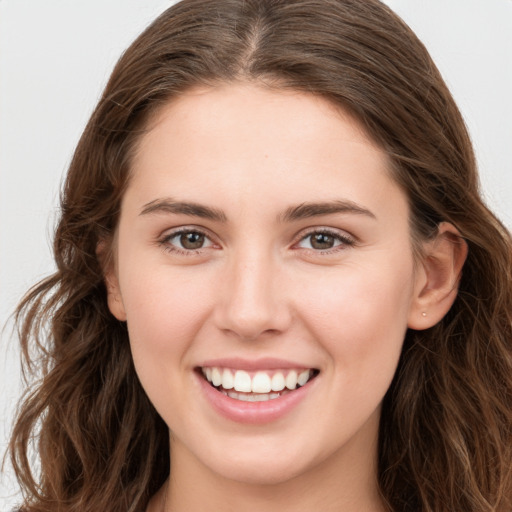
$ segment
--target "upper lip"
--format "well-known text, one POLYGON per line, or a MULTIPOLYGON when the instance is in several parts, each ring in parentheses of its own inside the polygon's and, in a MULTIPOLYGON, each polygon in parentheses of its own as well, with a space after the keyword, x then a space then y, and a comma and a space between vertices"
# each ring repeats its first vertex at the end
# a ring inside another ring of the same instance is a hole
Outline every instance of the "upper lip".
POLYGON ((263 370, 296 369, 304 369, 313 368, 311 365, 289 360, 268 357, 255 359, 235 358, 222 358, 206 360, 199 364, 198 367, 202 368, 207 367, 215 367, 228 368, 236 370, 246 370, 250 371, 263 370))

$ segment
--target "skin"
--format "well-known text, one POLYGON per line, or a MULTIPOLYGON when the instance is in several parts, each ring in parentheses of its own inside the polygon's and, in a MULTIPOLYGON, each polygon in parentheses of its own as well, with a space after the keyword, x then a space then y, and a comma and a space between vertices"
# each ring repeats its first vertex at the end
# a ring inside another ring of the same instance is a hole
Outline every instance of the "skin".
POLYGON ((116 239, 116 257, 106 275, 111 313, 127 322, 134 361, 141 383, 171 431, 171 480, 151 502, 148 510, 197 511, 208 505, 209 510, 383 511, 376 483, 377 435, 382 400, 394 374, 407 328, 424 329, 438 322, 455 299, 457 276, 466 253, 451 242, 455 229, 445 223, 435 241, 424 244, 422 262, 414 261, 407 198, 390 176, 387 155, 369 139, 357 121, 324 100, 304 93, 277 91, 250 84, 233 84, 189 91, 162 108, 141 140, 132 167, 132 177, 124 197, 116 239), (282 418, 261 425, 241 424, 219 415, 205 398, 194 369, 208 359, 237 357, 248 360, 275 357, 320 370, 302 401, 282 418), (298 218, 286 217, 285 212, 304 203, 329 203, 342 201, 358 208, 298 218), (190 213, 149 207, 170 198, 176 202, 191 202, 216 210, 220 218, 206 218, 190 213), (206 234, 204 246, 196 250, 183 248, 177 228, 206 234), (312 245, 311 235, 328 229, 333 247, 324 251, 312 245))

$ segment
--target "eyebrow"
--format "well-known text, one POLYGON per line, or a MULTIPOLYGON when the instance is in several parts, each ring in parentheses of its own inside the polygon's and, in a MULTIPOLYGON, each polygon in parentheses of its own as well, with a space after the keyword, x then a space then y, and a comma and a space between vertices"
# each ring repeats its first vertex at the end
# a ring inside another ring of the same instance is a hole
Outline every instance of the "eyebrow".
POLYGON ((221 222, 226 222, 227 218, 224 212, 220 210, 192 202, 175 201, 170 198, 163 198, 154 200, 144 205, 141 211, 140 215, 156 214, 161 213, 183 214, 211 220, 221 222))
POLYGON ((314 203, 303 203, 297 206, 288 208, 280 217, 283 222, 295 221, 312 217, 338 213, 345 213, 361 215, 376 219, 376 217, 374 213, 358 204, 348 200, 334 200, 334 201, 314 203))
MULTIPOLYGON (((376 216, 369 210, 349 200, 333 200, 335 201, 313 203, 313 202, 302 203, 299 205, 287 208, 278 218, 281 222, 289 222, 319 216, 338 213, 347 213, 367 216, 376 220, 376 216)), ((192 202, 175 201, 170 198, 163 198, 154 200, 144 205, 141 211, 140 215, 156 214, 160 213, 183 214, 220 222, 227 222, 227 215, 221 210, 192 202)))

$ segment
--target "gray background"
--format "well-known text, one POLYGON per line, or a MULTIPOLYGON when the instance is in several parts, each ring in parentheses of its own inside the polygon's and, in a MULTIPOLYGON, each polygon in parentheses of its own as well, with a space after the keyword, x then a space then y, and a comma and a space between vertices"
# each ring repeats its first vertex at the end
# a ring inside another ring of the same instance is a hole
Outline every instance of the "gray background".
MULTIPOLYGON (((161 0, 0 0, 0 325, 3 329, 0 344, 0 453, 4 452, 16 402, 21 390, 17 347, 9 317, 23 293, 34 283, 52 271, 50 240, 56 217, 59 187, 74 147, 117 58, 134 37, 158 14, 174 2, 161 0)), ((479 162, 484 193, 488 201, 508 227, 512 228, 512 22, 512 0, 386 0, 388 4, 406 20, 427 46, 451 89, 464 115, 474 142, 479 162)), ((0 510, 8 510, 16 503, 16 486, 9 468, 0 479, 0 510)))

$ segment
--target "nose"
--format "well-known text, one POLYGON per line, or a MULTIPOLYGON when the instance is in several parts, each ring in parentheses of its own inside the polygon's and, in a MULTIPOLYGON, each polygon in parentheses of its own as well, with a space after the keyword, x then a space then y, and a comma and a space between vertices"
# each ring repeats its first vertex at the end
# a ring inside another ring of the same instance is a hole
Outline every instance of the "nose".
POLYGON ((255 340, 267 334, 277 334, 285 331, 289 326, 292 317, 287 297, 283 276, 278 263, 267 254, 253 252, 252 254, 238 255, 227 266, 218 293, 218 298, 215 317, 217 326, 223 331, 231 333, 244 340, 255 340))

